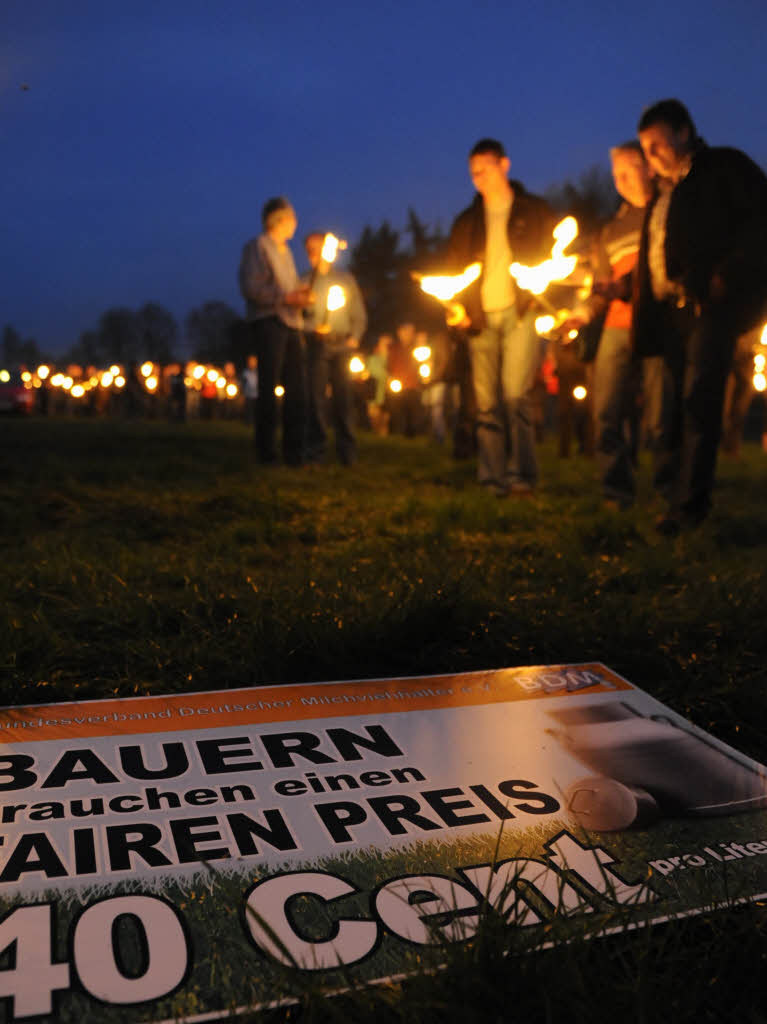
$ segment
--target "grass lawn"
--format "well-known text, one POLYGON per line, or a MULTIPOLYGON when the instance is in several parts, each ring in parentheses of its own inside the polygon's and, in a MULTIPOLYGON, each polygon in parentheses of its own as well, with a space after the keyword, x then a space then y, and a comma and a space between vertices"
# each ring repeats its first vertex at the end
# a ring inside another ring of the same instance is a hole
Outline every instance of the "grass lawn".
MULTIPOLYGON (((747 444, 740 462, 721 461, 713 515, 699 530, 670 541, 654 534, 649 462, 642 461, 637 508, 623 514, 602 508, 591 460, 558 460, 550 443, 541 446, 541 487, 534 500, 499 500, 476 487, 473 463, 459 463, 426 441, 362 437, 359 466, 316 469, 259 468, 243 424, 33 420, 0 420, 0 588, 7 613, 0 624, 0 704, 13 704, 220 689, 269 683, 405 676, 529 665, 601 661, 706 730, 762 762, 767 762, 764 610, 767 605, 767 455, 747 444)), ((489 925, 476 940, 447 950, 448 970, 424 971, 402 984, 358 991, 330 1002, 309 986, 302 1005, 303 1020, 460 1021, 720 1021, 767 1022, 762 979, 767 958, 764 911, 750 906, 592 941, 581 940, 526 956, 508 955, 510 936, 489 925)))

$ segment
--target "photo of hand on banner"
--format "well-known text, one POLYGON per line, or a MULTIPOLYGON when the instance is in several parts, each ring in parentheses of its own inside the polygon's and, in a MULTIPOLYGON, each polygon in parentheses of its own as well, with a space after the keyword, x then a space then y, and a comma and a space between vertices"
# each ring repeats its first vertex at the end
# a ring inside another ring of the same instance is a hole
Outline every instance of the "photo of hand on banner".
POLYGON ((663 814, 674 816, 713 816, 733 814, 767 807, 767 778, 750 765, 722 751, 699 734, 686 729, 667 716, 645 717, 627 702, 588 705, 551 712, 559 727, 550 730, 574 755, 597 774, 579 779, 570 785, 564 797, 567 810, 582 827, 595 831, 614 831, 645 826, 663 814))

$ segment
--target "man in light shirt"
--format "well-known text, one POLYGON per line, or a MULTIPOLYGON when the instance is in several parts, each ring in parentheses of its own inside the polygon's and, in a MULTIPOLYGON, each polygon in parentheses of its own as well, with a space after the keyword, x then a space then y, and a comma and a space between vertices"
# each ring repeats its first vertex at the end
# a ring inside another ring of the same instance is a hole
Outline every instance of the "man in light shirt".
POLYGON ((539 478, 535 446, 532 393, 541 357, 541 344, 534 327, 536 311, 533 297, 516 286, 508 270, 513 260, 533 266, 549 256, 553 242, 552 231, 557 218, 543 200, 526 192, 521 184, 508 178, 510 162, 500 141, 482 138, 469 153, 469 172, 477 193, 471 205, 457 217, 452 227, 446 257, 452 273, 460 273, 474 261, 482 264, 481 276, 457 297, 467 312, 461 328, 468 331, 472 373, 477 409, 478 482, 499 496, 532 494, 539 478))
POLYGON ((277 462, 276 439, 278 415, 276 387, 282 384, 282 453, 286 464, 301 465, 305 457, 306 408, 307 403, 305 353, 302 310, 310 303, 310 288, 300 284, 289 242, 296 230, 297 220, 293 207, 283 196, 268 200, 262 211, 263 232, 244 246, 239 271, 240 290, 246 301, 246 318, 252 325, 259 369, 259 390, 256 402, 255 439, 258 460, 266 465, 277 462))
POLYGON ((312 272, 307 280, 312 281, 312 302, 305 312, 307 339, 309 407, 307 437, 307 458, 309 462, 323 462, 326 456, 328 426, 333 425, 337 458, 342 465, 351 465, 356 461, 357 448, 353 430, 353 413, 349 363, 351 357, 358 348, 367 326, 367 317, 364 302, 358 285, 351 273, 325 261, 322 257, 324 233, 314 232, 306 237, 304 245, 312 272), (330 389, 329 404, 326 393, 330 389))

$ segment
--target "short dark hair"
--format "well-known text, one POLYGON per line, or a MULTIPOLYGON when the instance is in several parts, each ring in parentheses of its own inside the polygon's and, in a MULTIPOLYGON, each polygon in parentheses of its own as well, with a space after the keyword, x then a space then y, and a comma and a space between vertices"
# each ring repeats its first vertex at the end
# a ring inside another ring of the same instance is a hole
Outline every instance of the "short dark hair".
POLYGON ((691 141, 696 137, 696 131, 694 123, 686 107, 679 100, 671 98, 659 101, 646 108, 642 113, 638 126, 638 131, 641 132, 654 125, 661 123, 668 125, 672 130, 676 132, 685 127, 689 128, 691 141))
POLYGON ((262 209, 262 225, 267 230, 280 219, 283 211, 292 210, 292 204, 285 196, 270 198, 264 205, 262 209))
POLYGON ((482 138, 473 146, 469 154, 470 158, 478 155, 491 154, 495 156, 499 159, 506 157, 506 153, 502 143, 496 139, 490 138, 482 138))

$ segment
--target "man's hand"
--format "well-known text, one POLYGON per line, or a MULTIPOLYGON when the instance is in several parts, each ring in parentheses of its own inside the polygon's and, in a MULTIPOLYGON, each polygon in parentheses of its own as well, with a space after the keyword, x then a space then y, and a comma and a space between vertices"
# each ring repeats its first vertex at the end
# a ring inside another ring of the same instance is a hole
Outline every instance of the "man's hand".
POLYGON ((316 297, 309 286, 305 285, 285 294, 283 298, 284 304, 295 307, 304 308, 312 305, 316 297))
POLYGON ((569 344, 577 338, 577 333, 590 321, 585 312, 580 310, 574 310, 568 316, 559 326, 558 329, 563 344, 569 344), (576 333, 571 337, 572 332, 576 333))
POLYGON ((465 329, 471 326, 471 319, 467 316, 465 308, 461 303, 456 302, 452 302, 447 306, 446 319, 447 326, 461 328, 465 329))

